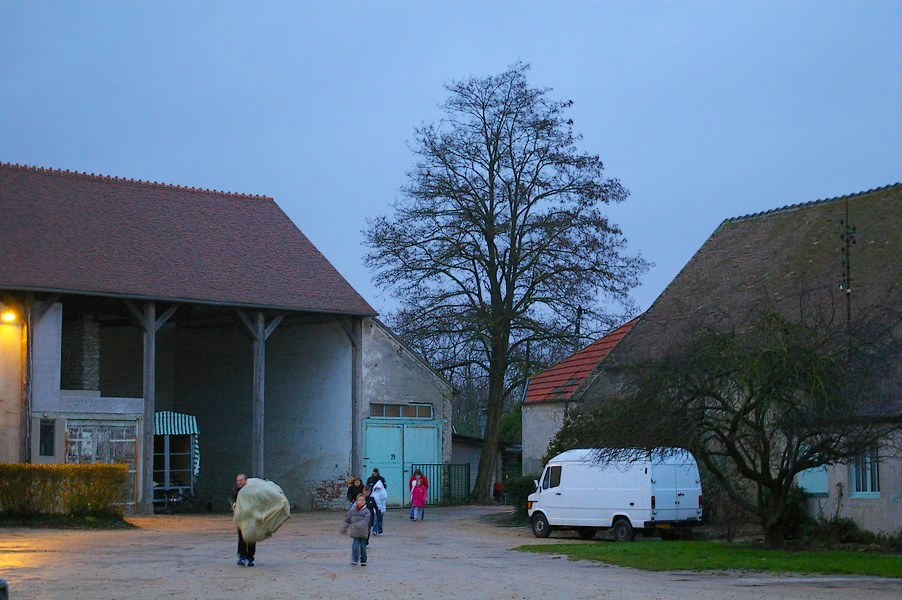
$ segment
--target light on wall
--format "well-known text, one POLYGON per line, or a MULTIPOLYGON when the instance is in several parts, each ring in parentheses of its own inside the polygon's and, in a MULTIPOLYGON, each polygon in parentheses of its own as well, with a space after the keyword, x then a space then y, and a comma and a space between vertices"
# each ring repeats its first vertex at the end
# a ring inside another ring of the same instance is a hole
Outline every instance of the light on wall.
POLYGON ((0 302, 0 322, 5 323, 16 323, 18 316, 15 311, 4 304, 0 302))

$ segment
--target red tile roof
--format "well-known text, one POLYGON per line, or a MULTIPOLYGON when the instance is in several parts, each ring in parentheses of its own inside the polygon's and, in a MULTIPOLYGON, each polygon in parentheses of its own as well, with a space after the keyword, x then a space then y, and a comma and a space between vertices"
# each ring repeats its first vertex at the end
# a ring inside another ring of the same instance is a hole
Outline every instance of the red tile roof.
POLYGON ((271 198, 213 191, 87 174, 0 163, 0 289, 84 294, 342 314, 371 315, 376 313, 311 243, 271 198))
POLYGON ((584 381, 636 323, 639 317, 636 317, 600 339, 553 366, 531 377, 524 401, 526 403, 536 403, 550 401, 562 401, 569 400, 584 381))

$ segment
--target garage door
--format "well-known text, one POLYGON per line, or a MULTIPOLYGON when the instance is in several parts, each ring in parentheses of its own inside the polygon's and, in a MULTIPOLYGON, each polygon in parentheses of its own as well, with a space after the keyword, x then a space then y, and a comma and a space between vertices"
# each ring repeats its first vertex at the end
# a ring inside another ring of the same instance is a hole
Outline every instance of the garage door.
POLYGON ((374 468, 378 468, 382 476, 386 479, 388 495, 388 505, 397 507, 409 503, 409 492, 406 488, 413 463, 441 463, 440 453, 441 431, 438 423, 431 421, 400 422, 396 421, 388 422, 381 419, 366 419, 365 424, 365 451, 363 459, 364 472, 360 475, 365 482, 374 468))

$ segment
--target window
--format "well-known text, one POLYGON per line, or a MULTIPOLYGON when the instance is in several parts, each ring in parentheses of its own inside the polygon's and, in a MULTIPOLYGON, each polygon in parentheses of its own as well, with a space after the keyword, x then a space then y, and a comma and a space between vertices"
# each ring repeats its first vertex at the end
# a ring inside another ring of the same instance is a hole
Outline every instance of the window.
POLYGON ((54 456, 55 442, 55 419, 41 419, 39 430, 39 456, 44 457, 50 457, 54 456))
POLYGON ((433 406, 429 404, 386 404, 374 403, 370 405, 370 417, 406 418, 433 419, 433 406))
POLYGON ((546 472, 542 484, 543 490, 560 486, 562 466, 549 466, 546 472))
POLYGON ((826 497, 828 494, 829 481, 827 465, 824 466, 816 467, 799 472, 795 477, 795 483, 804 490, 807 495, 811 496, 826 497))
POLYGON ((878 496, 880 491, 879 478, 879 463, 876 447, 872 447, 861 452, 857 455, 851 465, 851 475, 853 480, 851 487, 853 496, 878 496))

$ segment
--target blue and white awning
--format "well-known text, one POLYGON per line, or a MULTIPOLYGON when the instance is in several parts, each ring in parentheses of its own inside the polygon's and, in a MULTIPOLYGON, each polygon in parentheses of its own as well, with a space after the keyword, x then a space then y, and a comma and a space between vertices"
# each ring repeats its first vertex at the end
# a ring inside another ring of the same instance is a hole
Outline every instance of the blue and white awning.
POLYGON ((194 448, 193 457, 193 471, 195 477, 199 475, 200 463, 199 436, 199 430, 195 416, 186 414, 169 411, 162 411, 154 413, 154 435, 194 435, 193 444, 194 448))

